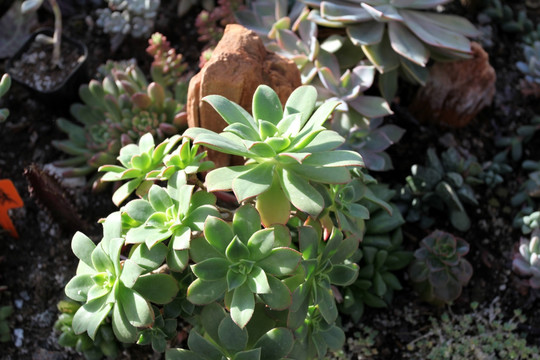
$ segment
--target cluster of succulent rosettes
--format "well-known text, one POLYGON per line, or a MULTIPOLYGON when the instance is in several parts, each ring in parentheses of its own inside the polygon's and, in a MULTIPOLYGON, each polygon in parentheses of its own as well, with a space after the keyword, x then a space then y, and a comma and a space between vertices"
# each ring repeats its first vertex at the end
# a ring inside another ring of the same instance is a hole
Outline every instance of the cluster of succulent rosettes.
POLYGON ((442 212, 446 211, 451 225, 462 232, 470 228, 470 220, 462 202, 473 205, 478 205, 472 186, 482 183, 481 177, 482 167, 473 156, 464 157, 454 148, 450 148, 441 155, 442 161, 436 153, 435 149, 429 148, 427 152, 426 166, 416 165, 411 166, 411 174, 406 179, 406 185, 402 187, 396 199, 397 203, 408 222, 420 222, 420 227, 427 228, 434 224, 435 219, 429 215, 435 209, 442 212))
POLYGON ((350 259, 350 261, 357 263, 360 269, 357 280, 353 284, 342 289, 343 302, 340 308, 342 312, 351 316, 354 321, 358 322, 364 313, 366 306, 370 307, 381 308, 389 306, 393 299, 394 292, 402 289, 399 279, 394 273, 406 267, 412 259, 412 252, 404 250, 402 245, 403 239, 401 227, 405 222, 396 206, 389 202, 396 192, 391 190, 385 185, 372 182, 368 184, 369 191, 387 205, 383 206, 379 203, 371 201, 367 197, 358 202, 365 207, 371 216, 365 222, 365 233, 358 249, 350 259))
POLYGON ((540 229, 536 228, 530 235, 530 239, 525 238, 521 238, 520 244, 518 252, 514 254, 512 265, 513 270, 519 275, 527 277, 527 282, 530 287, 534 289, 540 288, 540 229))
POLYGON ((137 195, 141 197, 147 194, 154 182, 167 180, 172 176, 182 176, 186 182, 190 180, 197 182, 195 173, 207 171, 215 166, 212 161, 204 161, 207 152, 198 152, 199 145, 191 146, 189 139, 176 135, 166 139, 156 147, 152 134, 148 133, 141 137, 138 144, 129 144, 120 149, 120 154, 117 158, 121 165, 104 165, 99 168, 99 172, 105 172, 100 181, 108 182, 129 180, 115 191, 112 198, 113 202, 118 206, 130 195, 135 191, 137 195), (174 149, 181 140, 181 145, 174 149))
MULTIPOLYGON (((4 74, 0 80, 0 99, 6 94, 9 89, 11 85, 11 78, 8 74, 4 74)), ((6 120, 9 115, 9 109, 5 108, 0 108, 0 123, 6 120)))
POLYGON ((200 128, 190 128, 184 132, 184 136, 192 138, 195 144, 199 144, 224 153, 241 156, 247 159, 245 165, 220 168, 212 171, 206 176, 206 186, 209 191, 224 190, 233 190, 239 202, 255 198, 264 225, 268 226, 276 223, 287 224, 290 212, 290 204, 313 217, 319 216, 325 207, 324 197, 328 195, 324 184, 348 183, 351 179, 350 170, 364 165, 359 153, 346 150, 335 150, 346 140, 334 131, 326 129, 323 125, 339 102, 329 100, 316 108, 317 92, 313 86, 301 86, 292 93, 283 108, 276 93, 266 85, 260 85, 253 95, 253 116, 236 104, 221 96, 211 95, 204 98, 223 118, 229 124, 220 135, 209 130, 200 128))
POLYGON ((521 82, 521 90, 526 95, 534 95, 539 98, 540 94, 540 40, 534 42, 531 46, 524 45, 524 52, 525 62, 521 61, 516 64, 517 68, 526 76, 521 82))
POLYGON ((78 302, 70 300, 62 300, 57 305, 60 314, 54 325, 54 329, 60 332, 58 340, 59 345, 66 347, 74 348, 77 352, 82 353, 85 359, 90 360, 99 360, 105 357, 114 359, 119 355, 121 348, 120 344, 116 339, 110 324, 103 324, 99 329, 93 341, 86 333, 78 334, 75 333, 72 326, 74 315, 81 306, 78 302))
POLYGON ((182 54, 177 54, 175 49, 171 47, 170 43, 164 35, 157 33, 152 34, 148 41, 149 45, 146 49, 147 53, 154 58, 150 70, 151 78, 156 82, 161 84, 166 89, 174 88, 175 86, 183 76, 187 69, 187 64, 183 62, 183 58, 182 54))
POLYGON ((83 104, 78 103, 71 105, 70 112, 79 124, 62 118, 57 120, 57 126, 69 136, 68 140, 53 141, 53 145, 73 157, 55 163, 59 166, 71 168, 62 175, 67 176, 82 176, 94 173, 101 165, 114 164, 121 148, 125 145, 137 142, 142 135, 150 133, 160 140, 178 133, 183 123, 182 104, 178 102, 157 82, 148 83, 140 69, 132 64, 123 70, 111 65, 111 72, 100 82, 93 80, 88 84, 80 87, 79 92, 83 104))
POLYGON ((139 38, 150 35, 153 28, 155 19, 157 15, 157 11, 160 5, 160 0, 154 0, 150 1, 144 0, 107 0, 108 8, 100 9, 97 10, 98 17, 96 24, 102 28, 105 33, 113 35, 122 36, 129 34, 135 38, 139 38))
POLYGON ((210 10, 204 9, 200 12, 195 21, 195 25, 199 36, 198 40, 206 43, 210 46, 213 46, 217 44, 223 35, 224 27, 228 24, 235 23, 234 12, 239 9, 243 8, 243 0, 217 0, 217 6, 210 10))
POLYGON ((310 14, 309 19, 322 26, 334 28, 346 28, 346 33, 353 44, 360 47, 369 60, 386 79, 380 83, 390 88, 396 85, 398 68, 406 78, 415 82, 424 83, 428 74, 425 67, 430 57, 439 60, 466 58, 470 56, 471 50, 469 38, 480 34, 469 21, 459 16, 423 11, 432 9, 451 0, 412 1, 408 0, 391 1, 387 0, 375 0, 357 1, 347 0, 338 2, 314 0, 301 0, 313 9, 310 14))
POLYGON ((540 129, 540 116, 536 115, 531 118, 531 119, 529 124, 522 125, 517 128, 516 133, 511 136, 504 136, 498 137, 495 141, 495 145, 498 147, 504 148, 503 152, 510 153, 511 160, 518 161, 522 159, 524 145, 528 144, 540 129))
POLYGON ((510 33, 523 33, 527 34, 534 31, 534 23, 528 18, 525 9, 518 12, 517 16, 514 16, 514 13, 512 9, 508 4, 504 4, 504 1, 498 0, 489 0, 488 5, 482 12, 498 23, 499 23, 503 31, 510 33))
POLYGON ((429 303, 440 304, 449 303, 457 299, 461 294, 463 286, 466 286, 472 276, 473 270, 472 266, 464 257, 469 251, 469 244, 464 240, 444 231, 436 230, 421 241, 421 247, 415 251, 414 256, 415 257, 409 269, 409 276, 421 298, 429 303))

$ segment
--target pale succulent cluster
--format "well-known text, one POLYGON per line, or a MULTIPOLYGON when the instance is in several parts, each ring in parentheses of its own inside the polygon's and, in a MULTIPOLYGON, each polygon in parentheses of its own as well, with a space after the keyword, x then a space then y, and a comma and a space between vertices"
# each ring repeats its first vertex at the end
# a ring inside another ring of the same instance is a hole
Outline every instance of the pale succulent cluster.
POLYGON ((515 254, 513 262, 513 270, 520 275, 529 277, 528 279, 528 283, 530 287, 536 289, 540 288, 540 229, 537 229, 532 232, 530 239, 522 238, 519 248, 519 252, 515 254))
POLYGON ((98 26, 102 27, 105 33, 112 34, 120 34, 125 35, 130 34, 136 38, 144 37, 149 35, 153 28, 155 19, 160 4, 160 0, 107 0, 108 8, 105 8, 97 10, 98 18, 96 22, 98 26))

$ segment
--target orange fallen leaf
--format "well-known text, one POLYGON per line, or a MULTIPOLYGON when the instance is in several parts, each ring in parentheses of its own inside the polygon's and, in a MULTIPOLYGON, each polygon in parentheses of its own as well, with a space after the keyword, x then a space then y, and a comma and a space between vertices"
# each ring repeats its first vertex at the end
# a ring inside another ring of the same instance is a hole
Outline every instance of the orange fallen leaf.
POLYGON ((18 234, 9 216, 8 211, 13 208, 18 208, 24 206, 23 202, 14 185, 11 180, 7 179, 2 179, 0 182, 0 226, 10 232, 11 236, 18 238, 18 234))

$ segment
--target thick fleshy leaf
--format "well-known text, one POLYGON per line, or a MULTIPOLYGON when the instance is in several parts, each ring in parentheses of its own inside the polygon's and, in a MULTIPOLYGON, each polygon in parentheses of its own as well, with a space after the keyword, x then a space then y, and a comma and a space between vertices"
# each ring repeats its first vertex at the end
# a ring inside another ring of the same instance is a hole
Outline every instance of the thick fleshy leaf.
POLYGON ((226 316, 219 325, 218 330, 218 335, 220 343, 228 350, 235 352, 241 351, 245 349, 248 341, 248 333, 246 329, 242 329, 235 324, 230 317, 226 316))
POLYGON ((151 249, 155 244, 168 238, 173 234, 167 228, 158 228, 141 226, 139 227, 130 229, 126 235, 126 243, 131 244, 145 243, 151 249))
POLYGON ((316 290, 317 297, 316 302, 318 303, 321 314, 327 323, 332 324, 336 319, 338 315, 337 306, 334 299, 333 293, 331 289, 327 283, 328 287, 321 284, 316 285, 317 292, 316 290))
POLYGON ((187 299, 192 303, 196 305, 205 305, 211 303, 216 300, 223 296, 223 295, 227 289, 227 283, 221 280, 217 281, 204 281, 197 279, 192 282, 188 288, 187 293, 187 299))
POLYGON ((274 229, 270 228, 270 229, 259 230, 250 237, 247 243, 247 247, 249 250, 250 255, 250 259, 256 261, 261 259, 269 255, 271 251, 274 246, 274 240, 275 238, 274 233, 274 229))
POLYGON ((92 267, 99 272, 104 272, 108 271, 115 274, 115 267, 113 263, 107 253, 103 250, 103 242, 96 247, 92 253, 91 258, 93 266, 92 267))
POLYGON ((124 262, 122 272, 120 276, 120 281, 128 288, 132 288, 135 283, 139 277, 145 270, 145 269, 132 260, 128 259, 124 262))
POLYGON ((284 110, 283 119, 290 115, 296 114, 300 114, 300 128, 304 125, 309 118, 315 108, 317 93, 313 86, 301 86, 293 91, 287 100, 284 110))
POLYGON ((112 313, 112 325, 113 331, 117 339, 122 342, 128 343, 132 343, 136 341, 138 334, 136 327, 130 324, 128 320, 125 315, 121 306, 115 305, 117 306, 113 306, 112 313))
POLYGON ((361 22, 368 21, 373 19, 366 10, 362 8, 357 5, 345 5, 337 4, 333 2, 329 1, 322 1, 321 4, 321 16, 325 19, 342 23, 344 24, 361 22))
POLYGON ((72 278, 65 287, 65 294, 70 298, 76 301, 82 302, 86 302, 87 298, 87 294, 91 287, 95 285, 90 274, 86 274, 82 275, 78 275, 72 278))
POLYGON ((192 271, 196 276, 202 280, 207 281, 212 281, 222 279, 226 277, 228 269, 230 263, 227 259, 223 258, 210 258, 191 266, 192 271))
POLYGON ((385 27, 385 23, 379 22, 376 23, 370 22, 369 22, 348 26, 346 30, 349 37, 353 44, 358 46, 363 45, 370 45, 379 43, 382 39, 384 33, 385 27))
POLYGON ((232 240, 227 247, 225 253, 227 257, 231 262, 235 262, 239 261, 243 259, 250 259, 250 252, 247 246, 235 235, 232 240))
POLYGON ((296 269, 300 261, 302 254, 294 249, 288 248, 276 248, 271 251, 270 255, 261 260, 257 262, 257 265, 264 269, 267 273, 279 276, 289 275, 296 269))
POLYGON ((245 157, 250 157, 251 153, 245 146, 242 142, 238 143, 230 140, 231 133, 223 133, 223 135, 219 134, 211 133, 205 133, 207 134, 202 134, 196 137, 193 144, 200 144, 208 148, 213 149, 219 151, 223 153, 245 157))
POLYGON ((273 174, 275 166, 272 162, 264 162, 254 167, 238 176, 233 180, 232 185, 233 190, 239 202, 241 202, 249 198, 255 197, 269 189, 273 180, 273 174))
POLYGON ((313 166, 336 167, 340 167, 344 166, 349 167, 363 166, 364 165, 363 161, 361 157, 357 152, 348 150, 336 150, 332 151, 329 151, 314 153, 303 162, 303 164, 313 166))
POLYGON ((287 308, 291 305, 292 298, 291 297, 291 293, 288 287, 281 281, 274 276, 268 275, 267 278, 268 284, 270 288, 270 293, 261 294, 259 295, 266 305, 267 305, 273 310, 283 310, 287 308))
POLYGON ((390 41, 387 35, 385 35, 380 43, 371 45, 361 45, 362 49, 366 56, 370 61, 377 69, 381 73, 385 73, 394 70, 398 68, 400 64, 399 60, 399 56, 394 52, 390 44, 390 41))
POLYGON ((130 201, 124 208, 124 211, 133 219, 143 224, 155 211, 149 202, 141 199, 140 199, 130 201))
POLYGON ((351 284, 356 280, 358 273, 358 265, 355 264, 347 265, 338 264, 333 266, 332 269, 328 274, 330 278, 331 283, 335 285, 342 286, 347 286, 351 284))
POLYGON ((290 203, 288 199, 285 195, 278 181, 274 181, 271 186, 270 189, 258 196, 256 202, 256 207, 260 215, 262 224, 266 227, 270 227, 274 224, 280 224, 284 225, 288 222, 290 215, 290 203))
POLYGON ((251 165, 223 167, 213 170, 206 176, 205 183, 208 191, 223 191, 232 190, 233 180, 240 175, 248 171, 258 165, 255 164, 249 164, 251 165))
POLYGON ((134 249, 130 255, 130 259, 136 263, 140 266, 146 269, 146 271, 150 271, 155 269, 162 265, 168 250, 166 245, 161 243, 154 245, 150 250, 145 244, 141 244, 134 249))
POLYGON ((219 95, 209 95, 203 98, 203 100, 211 105, 222 117, 228 124, 241 123, 247 126, 251 127, 255 130, 257 130, 256 123, 250 114, 237 104, 219 95))
POLYGON ((261 120, 265 120, 277 125, 283 116, 283 110, 278 96, 274 90, 266 85, 259 85, 253 96, 252 106, 252 110, 255 121, 261 120))
POLYGON ((137 292, 146 300, 156 304, 166 304, 173 300, 179 289, 177 281, 170 275, 166 274, 151 274, 139 277, 132 289, 137 292))
POLYGON ((91 259, 91 255, 96 246, 93 241, 84 234, 78 231, 75 234, 72 239, 71 247, 74 254, 83 262, 89 266, 93 267, 92 261, 91 259))
POLYGON ((289 172, 284 170, 279 175, 281 186, 285 194, 291 203, 297 208, 315 217, 319 215, 324 208, 324 200, 317 190, 310 185, 308 181, 292 172, 289 172))
POLYGON ((352 100, 348 103, 352 108, 362 115, 370 119, 380 117, 382 117, 393 114, 388 103, 384 98, 372 96, 360 96, 352 100))
POLYGON ((274 328, 258 339, 253 348, 261 348, 261 360, 279 360, 287 356, 288 353, 292 350, 294 342, 294 338, 290 330, 285 328, 274 328))
POLYGON ((187 266, 189 261, 189 250, 179 250, 169 249, 166 256, 166 262, 169 268, 173 271, 180 272, 184 270, 187 266))
POLYGON ((238 136, 243 139, 247 140, 256 141, 261 141, 261 139, 258 132, 250 126, 240 123, 235 123, 226 127, 223 131, 230 132, 238 136))
POLYGON ((231 318, 242 330, 251 318, 254 312, 255 304, 254 296, 250 290, 247 284, 243 284, 243 285, 235 289, 233 294, 230 311, 231 318))
POLYGON ((188 345, 191 350, 195 353, 199 355, 204 359, 217 360, 222 360, 222 355, 221 351, 217 349, 215 345, 195 331, 191 331, 188 340, 188 345))
POLYGON ((343 184, 347 183, 351 180, 350 173, 349 169, 345 167, 320 167, 301 165, 295 165, 286 167, 288 171, 293 172, 297 175, 303 178, 319 183, 335 184, 336 183, 343 184))
POLYGON ((435 22, 425 21, 426 15, 419 11, 409 10, 400 10, 400 13, 403 17, 408 28, 423 41, 431 46, 440 47, 463 53, 471 53, 471 45, 469 40, 464 36, 459 33, 446 29, 437 25, 435 22))
POLYGON ((171 248, 175 250, 182 250, 189 249, 190 242, 191 238, 191 229, 188 227, 183 225, 176 228, 172 236, 171 243, 171 248))
POLYGON ((345 139, 340 135, 336 132, 331 130, 324 130, 319 132, 307 146, 302 149, 303 152, 310 153, 314 153, 324 151, 329 151, 335 149, 344 143, 345 139))
POLYGON ((116 291, 116 298, 118 302, 116 306, 121 306, 127 319, 133 326, 140 327, 148 326, 152 324, 154 320, 154 313, 149 303, 140 295, 133 290, 122 286, 116 291))
POLYGON ((119 187, 114 193, 112 197, 112 201, 116 206, 120 206, 121 203, 129 197, 129 195, 133 193, 142 182, 143 180, 139 178, 138 178, 131 180, 119 187))
POLYGON ((234 232, 240 239, 242 242, 247 243, 251 236, 257 231, 261 229, 260 222, 261 224, 261 219, 259 214, 255 208, 251 205, 244 205, 236 210, 232 223, 234 232))
POLYGON ((86 331, 93 340, 99 327, 111 309, 113 305, 112 303, 107 303, 106 297, 101 297, 87 303, 78 309, 73 318, 72 327, 75 334, 81 334, 86 331))
POLYGON ((259 267, 255 265, 250 273, 247 278, 246 282, 251 292, 258 294, 268 294, 271 290, 268 281, 266 273, 259 267))
POLYGON ((400 55, 421 66, 425 66, 429 58, 429 50, 402 24, 392 22, 388 24, 388 32, 392 48, 400 55))
POLYGON ((165 359, 168 360, 204 360, 206 359, 200 356, 196 353, 182 348, 171 348, 166 350, 165 355, 165 359))
POLYGON ((172 205, 172 201, 169 195, 166 190, 162 187, 157 185, 153 185, 150 189, 148 193, 148 198, 151 205, 156 211, 160 212, 164 212, 172 205))
POLYGON ((211 245, 222 254, 224 254, 229 244, 233 240, 234 234, 231 228, 230 224, 219 218, 215 217, 210 217, 205 221, 204 231, 204 235, 209 244, 211 245))

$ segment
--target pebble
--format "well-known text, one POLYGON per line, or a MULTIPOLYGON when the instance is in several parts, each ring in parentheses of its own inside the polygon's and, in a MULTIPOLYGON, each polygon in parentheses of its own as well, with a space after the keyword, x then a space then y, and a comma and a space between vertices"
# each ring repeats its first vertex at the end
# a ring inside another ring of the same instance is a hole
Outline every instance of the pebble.
POLYGON ((16 347, 21 347, 23 344, 24 334, 24 330, 20 328, 16 328, 13 333, 15 338, 15 339, 14 343, 16 347))
POLYGON ((15 301, 14 299, 14 304, 17 309, 21 309, 23 305, 24 301, 21 299, 16 299, 15 301))

